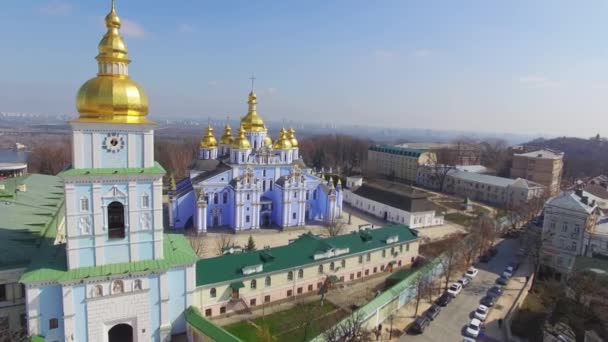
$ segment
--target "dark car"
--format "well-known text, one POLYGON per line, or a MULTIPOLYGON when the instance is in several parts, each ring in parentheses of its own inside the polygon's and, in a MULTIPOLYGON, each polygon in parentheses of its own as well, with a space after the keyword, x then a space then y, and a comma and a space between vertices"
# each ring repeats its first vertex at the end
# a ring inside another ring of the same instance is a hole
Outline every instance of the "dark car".
POLYGON ((520 264, 520 262, 515 261, 508 263, 508 266, 513 268, 514 272, 515 271, 519 268, 520 264))
POLYGON ((441 311, 441 307, 437 305, 432 305, 425 313, 425 314, 430 320, 434 320, 434 319, 440 312, 441 311))
POLYGON ((486 306, 489 307, 493 307, 496 302, 496 297, 488 295, 484 297, 480 300, 480 302, 481 304, 486 306))
POLYGON ((427 317, 423 315, 424 316, 419 316, 412 324, 410 328, 410 332, 418 334, 421 334, 429 324, 431 320, 427 317))
POLYGON ((508 282, 508 279, 506 277, 500 276, 502 277, 497 278, 496 283, 497 284, 504 286, 506 286, 508 282))
POLYGON ((500 286, 494 286, 488 290, 487 294, 494 297, 498 297, 502 295, 504 291, 503 290, 500 286))
POLYGON ((480 262, 486 263, 490 261, 491 260, 491 256, 488 254, 483 254, 479 259, 480 262))
POLYGON ((449 293, 445 292, 436 300, 436 304, 443 307, 447 305, 453 298, 449 293))

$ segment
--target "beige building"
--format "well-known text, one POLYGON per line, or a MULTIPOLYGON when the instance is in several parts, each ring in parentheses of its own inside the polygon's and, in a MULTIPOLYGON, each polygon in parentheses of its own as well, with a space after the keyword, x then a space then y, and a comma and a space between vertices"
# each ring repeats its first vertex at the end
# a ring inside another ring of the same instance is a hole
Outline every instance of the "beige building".
POLYGON ((546 149, 536 151, 518 154, 514 154, 511 171, 511 178, 524 178, 541 184, 547 187, 551 196, 558 194, 560 190, 560 186, 563 169, 563 161, 564 153, 546 149))
POLYGON ((431 163, 433 159, 432 154, 429 150, 421 149, 417 149, 388 145, 376 145, 369 148, 368 153, 368 167, 380 175, 391 178, 413 183, 416 181, 419 166, 431 163))

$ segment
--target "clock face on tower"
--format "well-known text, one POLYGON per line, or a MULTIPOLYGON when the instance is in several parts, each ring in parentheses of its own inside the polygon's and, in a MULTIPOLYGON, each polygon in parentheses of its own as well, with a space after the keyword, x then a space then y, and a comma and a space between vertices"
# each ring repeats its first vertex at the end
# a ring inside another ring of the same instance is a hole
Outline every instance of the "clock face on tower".
POLYGON ((125 145, 124 137, 122 136, 117 133, 108 133, 104 139, 102 143, 102 148, 105 150, 109 153, 117 153, 123 149, 125 145))

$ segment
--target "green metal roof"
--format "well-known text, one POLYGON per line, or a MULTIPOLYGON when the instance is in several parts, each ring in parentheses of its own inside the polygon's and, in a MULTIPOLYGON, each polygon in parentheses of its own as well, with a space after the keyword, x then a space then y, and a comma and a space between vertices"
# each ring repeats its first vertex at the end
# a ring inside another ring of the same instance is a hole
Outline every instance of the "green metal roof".
POLYGON ((165 169, 156 161, 154 167, 144 168, 90 168, 74 169, 72 168, 62 172, 57 176, 63 177, 76 176, 91 176, 120 175, 135 175, 140 174, 161 175, 166 173, 165 169))
POLYGON ((82 279, 100 277, 137 272, 142 272, 164 270, 177 266, 192 264, 198 260, 198 256, 194 252, 186 238, 180 234, 164 234, 164 258, 159 260, 147 260, 135 262, 129 262, 112 264, 94 267, 85 267, 68 270, 66 264, 65 245, 46 246, 46 248, 42 248, 37 257, 29 266, 26 272, 19 281, 23 283, 52 282, 67 282, 82 279))
POLYGON ((424 150, 408 148, 390 145, 382 144, 384 145, 379 145, 369 146, 369 150, 386 153, 397 155, 400 155, 414 157, 418 157, 424 152, 424 150))
POLYGON ((196 286, 225 282, 246 277, 242 272, 243 267, 263 264, 263 271, 249 275, 247 277, 258 277, 262 274, 297 268, 313 263, 324 263, 366 251, 391 246, 386 244, 386 239, 391 236, 399 235, 398 242, 413 241, 418 239, 416 232, 403 225, 391 225, 386 227, 347 234, 329 238, 322 238, 309 233, 302 235, 288 245, 257 251, 226 255, 199 260, 196 265, 196 286), (325 251, 330 248, 349 248, 349 252, 335 257, 315 261, 313 257, 316 252, 325 251), (367 240, 366 236, 372 238, 367 240), (269 254, 273 258, 268 258, 269 254))
POLYGON ((64 215, 64 196, 62 180, 58 177, 38 174, 31 174, 24 176, 0 180, 0 185, 4 185, 4 189, 0 191, 0 269, 25 267, 29 264, 32 256, 36 254, 37 249, 48 240, 54 241, 57 232, 56 230, 64 215), (23 192, 17 190, 20 185, 24 185, 27 191, 23 192))
POLYGON ((227 331, 216 325, 202 316, 197 308, 191 306, 185 310, 185 318, 188 324, 189 324, 194 328, 210 338, 215 341, 222 342, 242 342, 242 340, 227 331))

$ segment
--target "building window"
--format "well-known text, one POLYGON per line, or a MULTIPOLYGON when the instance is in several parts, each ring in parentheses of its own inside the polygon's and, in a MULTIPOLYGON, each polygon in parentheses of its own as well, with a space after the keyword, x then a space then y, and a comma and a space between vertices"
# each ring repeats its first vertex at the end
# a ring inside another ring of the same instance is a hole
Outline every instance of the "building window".
POLYGON ((313 290, 313 286, 314 285, 310 284, 308 286, 308 292, 314 291, 313 290))
POLYGON ((250 221, 250 216, 248 215, 246 215, 246 223, 249 223, 250 221))
POLYGON ((149 195, 145 193, 145 194, 142 195, 141 200, 141 207, 145 209, 149 208, 150 206, 149 195))
POLYGON ((253 280, 251 280, 250 284, 250 288, 252 289, 256 289, 257 287, 257 282, 254 278, 253 280))
POLYGON ((270 180, 269 185, 269 190, 272 190, 273 188, 273 182, 274 181, 270 180))
POLYGON ((294 199, 297 198, 297 192, 295 192, 294 191, 293 196, 294 199))
POLYGON ((309 191, 306 191, 305 195, 305 199, 308 200, 309 200, 309 191))
POLYGON ((354 275, 352 272, 350 275, 350 280, 354 280, 354 275))
POLYGON ((210 296, 211 298, 215 298, 216 296, 216 288, 211 288, 210 291, 210 296))
POLYGON ((107 209, 108 219, 108 235, 110 239, 117 239, 125 237, 125 228, 124 219, 125 215, 124 211, 124 207, 122 203, 115 201, 109 204, 107 209))
POLYGON ((220 308, 220 314, 225 314, 226 312, 226 308, 227 307, 223 306, 221 307, 220 308))
POLYGON ((89 203, 88 198, 84 197, 80 199, 80 210, 83 211, 88 211, 89 209, 89 203))
POLYGON ((291 297, 293 294, 292 290, 287 290, 287 297, 291 297))
POLYGON ((382 250, 382 257, 385 258, 386 256, 386 250, 384 250, 386 249, 382 250))
POLYGON ((296 213, 294 213, 296 212, 292 213, 292 217, 295 221, 296 217, 296 213))
POLYGON ((229 193, 225 192, 223 194, 223 204, 226 204, 228 200, 228 194, 229 193))
POLYGON ((250 200, 250 194, 246 194, 246 200, 250 200))
POLYGON ((363 256, 361 255, 359 255, 358 259, 358 263, 361 264, 363 263, 363 256))
POLYGON ((335 265, 333 261, 331 263, 330 261, 329 269, 333 271, 335 269, 335 265))
POLYGON ((264 298, 265 303, 269 303, 271 299, 270 295, 266 295, 264 298))
POLYGON ((266 180, 264 180, 263 179, 262 184, 263 191, 266 191, 266 180))
POLYGON ((408 253, 410 249, 410 245, 408 242, 406 245, 406 250, 408 253))
POLYGON ((572 251, 576 251, 577 249, 577 242, 572 241, 574 242, 571 243, 571 247, 572 251))
POLYGON ((377 267, 375 267, 374 266, 373 271, 374 274, 377 273, 377 267))
POLYGON ((250 306, 256 306, 256 299, 254 298, 250 300, 250 306))
POLYGON ((266 169, 263 169, 262 173, 263 171, 263 177, 266 177, 266 169))
POLYGON ((205 316, 207 317, 211 317, 212 315, 212 309, 206 309, 205 312, 205 316))
POLYGON ((323 274, 323 266, 322 264, 318 266, 318 272, 319 274, 323 274))
POLYGON ((357 272, 357 278, 360 278, 361 276, 361 272, 359 272, 361 271, 357 272))
POLYGON ((304 273, 303 269, 300 269, 298 272, 298 278, 301 278, 299 279, 303 278, 304 273))
POLYGON ((289 271, 287 274, 287 279, 289 280, 293 280, 293 271, 289 271))
POLYGON ((6 284, 0 284, 0 303, 1 301, 5 301, 7 300, 6 289, 6 284))
POLYGON ((213 200, 214 204, 218 204, 219 202, 218 194, 217 193, 213 193, 215 194, 212 196, 214 196, 213 200))
POLYGON ((369 274, 369 269, 366 269, 365 272, 365 276, 368 276, 369 274))
POLYGON ((367 253, 366 257, 366 261, 369 262, 371 259, 371 253, 367 253))
POLYGON ((265 279, 265 285, 266 287, 271 286, 271 277, 269 276, 268 275, 265 279))
POLYGON ((580 232, 580 226, 579 224, 575 224, 574 233, 579 234, 580 232))
POLYGON ((556 227, 556 223, 555 221, 551 221, 550 223, 550 227, 551 229, 555 229, 556 227))
POLYGON ((314 190, 313 193, 313 200, 316 200, 317 198, 317 190, 314 190))
POLYGON ((298 295, 303 293, 303 288, 302 287, 298 287, 297 289, 297 293, 298 295))
POLYGON ((567 232, 568 228, 567 222, 564 222, 562 226, 562 232, 567 232))
POLYGON ((403 245, 399 245, 399 252, 403 252, 403 245))
POLYGON ((57 318, 53 318, 49 320, 49 330, 57 329, 58 327, 58 320, 57 318))
POLYGON ((347 260, 343 259, 341 261, 341 267, 344 268, 346 267, 346 261, 347 260))

